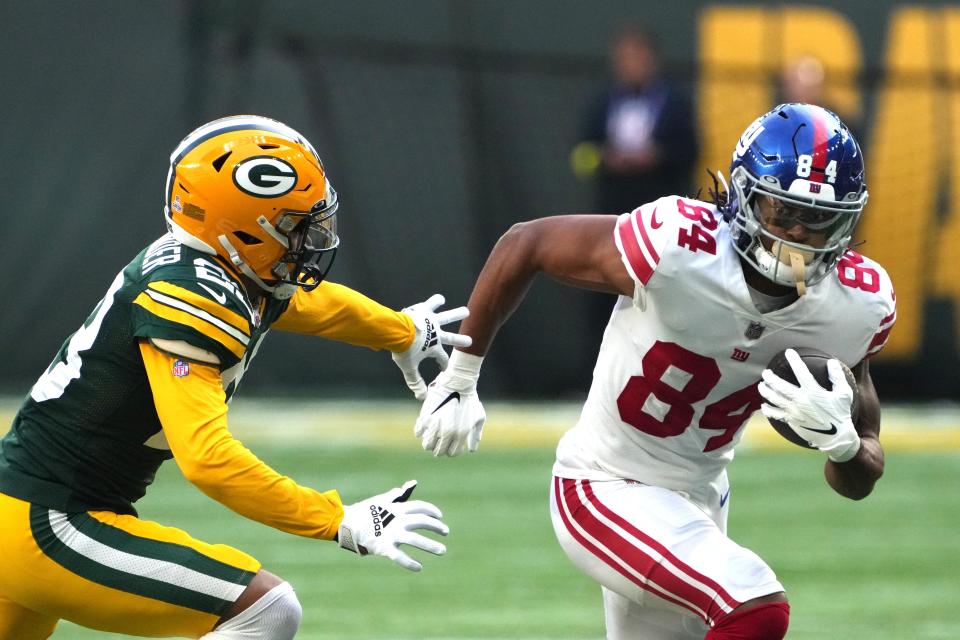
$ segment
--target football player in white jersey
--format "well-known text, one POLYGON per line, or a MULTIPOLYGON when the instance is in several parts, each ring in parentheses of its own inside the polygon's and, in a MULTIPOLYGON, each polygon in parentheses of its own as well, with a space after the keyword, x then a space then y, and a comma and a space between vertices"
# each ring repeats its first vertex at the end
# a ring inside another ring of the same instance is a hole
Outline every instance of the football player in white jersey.
POLYGON ((620 294, 603 336, 589 394, 577 424, 563 436, 558 448, 551 491, 551 513, 558 540, 574 564, 602 585, 608 638, 776 640, 785 636, 790 613, 784 589, 766 562, 725 535, 730 491, 725 471, 748 418, 759 408, 769 417, 785 420, 798 435, 826 454, 825 477, 831 488, 850 499, 866 498, 883 471, 884 458, 879 439, 879 403, 869 372, 869 358, 883 347, 895 318, 895 296, 884 268, 847 248, 867 199, 861 150, 845 125, 830 111, 808 104, 783 104, 755 120, 737 142, 731 166, 731 185, 711 203, 675 196, 665 197, 618 216, 576 215, 550 217, 517 224, 498 241, 479 276, 469 302, 470 316, 460 329, 474 339, 472 347, 455 350, 448 368, 431 384, 414 432, 436 456, 477 449, 485 416, 476 390, 481 363, 499 327, 519 304, 534 277, 541 272, 570 285, 620 294), (790 357, 798 387, 764 369, 780 350, 807 346, 827 351, 854 370, 860 399, 859 417, 850 416, 853 392, 835 360, 830 363, 832 391, 821 388, 794 352, 790 357))

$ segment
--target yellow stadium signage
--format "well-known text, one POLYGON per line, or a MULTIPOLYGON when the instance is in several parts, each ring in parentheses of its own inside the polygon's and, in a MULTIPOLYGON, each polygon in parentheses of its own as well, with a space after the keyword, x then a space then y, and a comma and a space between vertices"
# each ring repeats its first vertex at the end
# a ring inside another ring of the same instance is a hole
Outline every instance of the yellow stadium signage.
POLYGON ((756 115, 778 101, 777 81, 785 64, 802 56, 816 56, 824 65, 827 81, 824 103, 851 122, 865 150, 870 200, 860 226, 859 239, 866 241, 861 251, 883 264, 891 274, 898 296, 898 323, 881 357, 911 359, 918 354, 922 337, 924 304, 931 296, 950 299, 960 319, 960 155, 960 84, 960 7, 900 6, 890 13, 881 81, 876 85, 868 127, 862 127, 864 96, 859 82, 864 68, 860 38, 855 25, 844 13, 821 7, 714 6, 704 11, 699 21, 701 74, 699 112, 704 148, 704 169, 729 166, 729 145, 756 115))

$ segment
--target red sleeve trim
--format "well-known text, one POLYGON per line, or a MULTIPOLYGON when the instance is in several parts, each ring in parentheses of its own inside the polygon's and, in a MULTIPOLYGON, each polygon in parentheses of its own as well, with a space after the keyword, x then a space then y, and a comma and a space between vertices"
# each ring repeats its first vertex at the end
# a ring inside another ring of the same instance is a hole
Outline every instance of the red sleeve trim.
POLYGON ((885 327, 888 323, 892 325, 892 323, 896 316, 896 309, 892 313, 885 317, 880 321, 879 325, 881 328, 885 327))
POLYGON ((634 212, 628 216, 623 217, 618 224, 618 231, 624 253, 635 275, 642 284, 646 284, 652 276, 655 268, 659 260, 659 256, 652 244, 638 212, 634 212), (641 247, 636 230, 638 228, 643 242, 643 247, 641 247), (633 221, 636 220, 636 228, 633 221))
POLYGON ((872 354, 879 351, 886 343, 891 330, 892 330, 892 325, 876 334, 868 347, 868 354, 872 354))

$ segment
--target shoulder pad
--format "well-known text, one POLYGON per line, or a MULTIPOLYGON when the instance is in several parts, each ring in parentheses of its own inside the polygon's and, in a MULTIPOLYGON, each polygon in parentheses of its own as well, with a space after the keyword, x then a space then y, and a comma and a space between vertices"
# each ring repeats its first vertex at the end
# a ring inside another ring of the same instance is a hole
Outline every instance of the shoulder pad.
POLYGON ((885 269, 878 263, 852 250, 847 250, 836 267, 836 273, 840 283, 850 290, 862 300, 861 304, 870 309, 873 316, 877 320, 876 331, 867 349, 866 356, 870 357, 881 351, 886 344, 897 317, 896 304, 896 296, 891 279, 885 269))
POLYGON ((184 247, 180 260, 158 266, 146 273, 141 283, 140 293, 133 300, 135 335, 147 338, 187 342, 191 346, 215 355, 226 367, 239 360, 246 351, 255 325, 255 315, 237 281, 207 256, 184 247))
POLYGON ((647 284, 657 269, 665 252, 675 245, 680 245, 694 252, 701 250, 716 254, 715 232, 722 221, 713 205, 676 196, 668 196, 642 206, 629 213, 620 215, 615 231, 615 240, 623 262, 631 276, 641 284, 647 284))

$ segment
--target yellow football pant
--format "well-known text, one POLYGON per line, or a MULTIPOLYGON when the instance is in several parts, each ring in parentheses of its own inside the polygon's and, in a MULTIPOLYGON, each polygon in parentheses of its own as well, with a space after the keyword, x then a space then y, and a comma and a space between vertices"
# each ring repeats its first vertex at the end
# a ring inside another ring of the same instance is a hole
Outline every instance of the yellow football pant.
POLYGON ((0 640, 29 640, 49 638, 60 618, 91 628, 136 636, 197 638, 210 631, 260 568, 260 563, 249 555, 225 545, 212 545, 196 540, 182 530, 112 512, 60 513, 0 493, 0 554, 5 568, 0 573, 0 640))

